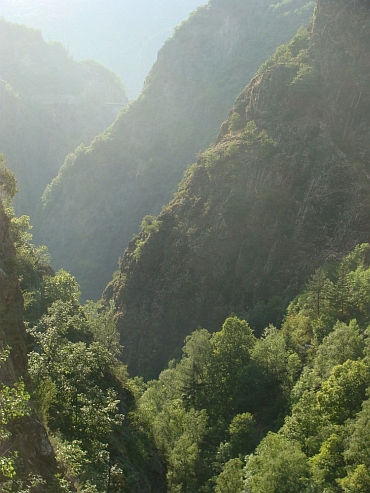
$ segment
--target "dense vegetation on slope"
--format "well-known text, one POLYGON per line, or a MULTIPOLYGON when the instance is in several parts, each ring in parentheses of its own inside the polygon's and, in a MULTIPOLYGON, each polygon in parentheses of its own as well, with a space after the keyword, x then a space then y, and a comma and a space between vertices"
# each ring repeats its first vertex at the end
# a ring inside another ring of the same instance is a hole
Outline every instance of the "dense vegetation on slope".
MULTIPOLYGON (((370 244, 361 244, 340 262, 328 264, 314 273, 302 293, 289 306, 280 331, 270 324, 258 340, 246 321, 233 316, 226 319, 221 330, 212 334, 200 328, 187 338, 180 360, 171 362, 158 378, 145 384, 139 379, 130 381, 117 359, 121 350, 111 307, 107 310, 91 302, 82 308, 78 303, 78 284, 65 270, 54 274, 46 262, 45 252, 31 244, 26 218, 15 218, 8 207, 6 218, 1 201, 0 244, 2 281, 0 295, 2 341, 13 343, 10 363, 3 365, 7 355, 1 350, 0 481, 2 491, 101 493, 105 492, 230 493, 312 493, 324 491, 335 493, 366 493, 370 487, 368 441, 370 371, 368 335, 370 319, 370 244), (59 468, 58 475, 52 449, 43 428, 26 405, 28 397, 21 383, 14 383, 20 376, 25 378, 39 417, 48 428, 59 468), (32 386, 26 370, 25 337, 18 275, 21 279, 30 336, 29 370, 32 386)), ((2 199, 8 199, 16 189, 12 175, 1 166, 0 188, 2 199)))
POLYGON ((176 196, 158 217, 145 216, 141 231, 125 253, 119 274, 105 293, 115 299, 107 307, 91 302, 82 307, 78 304, 79 286, 67 271, 52 272, 45 249, 32 245, 26 217, 16 218, 8 204, 17 187, 13 175, 0 166, 0 340, 12 346, 9 359, 2 348, 0 402, 16 402, 0 409, 0 481, 4 491, 36 491, 27 473, 40 475, 35 481, 47 480, 40 491, 116 492, 223 493, 366 493, 370 490, 369 419, 370 371, 370 244, 360 242, 368 233, 369 76, 370 10, 366 0, 344 1, 319 0, 312 29, 303 29, 269 59, 237 101, 216 143, 188 170, 176 196), (136 350, 137 368, 154 374, 195 321, 210 323, 187 336, 182 351, 154 381, 130 380, 119 360, 121 350, 115 320, 130 344, 125 356, 135 370, 131 351, 136 350), (17 381, 24 376, 38 416, 48 428, 56 453, 59 477, 47 437, 38 430, 37 440, 28 438, 36 423, 32 417, 25 427, 27 394, 17 381), (10 434, 18 435, 19 461, 3 452, 10 434), (29 335, 29 369, 27 374, 21 286, 29 335), (262 315, 280 319, 281 329, 267 324, 262 315), (284 312, 284 299, 300 291, 284 312), (20 419, 11 429, 6 420, 20 419), (227 316, 232 308, 240 315, 227 316), (297 287, 307 279, 303 290, 297 287))
POLYGON ((328 265, 316 271, 303 291, 289 306, 281 331, 270 325, 257 340, 248 324, 234 316, 226 319, 221 331, 210 334, 206 329, 199 329, 187 338, 180 361, 171 363, 158 379, 148 383, 139 400, 139 414, 153 432, 158 447, 167 463, 168 492, 263 493, 369 492, 370 482, 369 429, 369 413, 370 367, 369 363, 370 281, 370 245, 362 244, 336 265, 328 265))
POLYGON ((1 332, 0 363, 0 491, 39 492, 79 492, 89 493, 130 491, 134 492, 165 491, 165 470, 152 443, 150 434, 128 417, 135 408, 135 401, 129 384, 125 367, 118 360, 121 350, 112 307, 106 310, 91 302, 82 308, 78 303, 79 289, 75 279, 65 271, 54 272, 50 266, 46 248, 32 245, 27 215, 17 218, 9 205, 9 199, 17 189, 14 177, 2 164, 0 170, 0 197, 7 202, 6 216, 0 199, 0 328, 1 332), (29 352, 27 366, 26 345, 29 352))
POLYGON ((58 176, 45 191, 43 208, 35 222, 35 240, 49 246, 55 268, 66 268, 75 275, 86 298, 98 298, 116 267, 117 260, 139 226, 144 215, 158 213, 163 204, 167 202, 176 188, 187 165, 194 161, 196 153, 205 148, 213 141, 234 100, 260 65, 281 43, 289 39, 300 25, 307 22, 312 12, 312 4, 299 0, 272 6, 270 0, 221 0, 215 0, 191 15, 188 21, 182 24, 161 50, 140 97, 125 110, 109 130, 95 139, 89 147, 79 149, 67 159, 58 176))
MULTIPOLYGON (((368 440, 370 373, 369 355, 370 293, 370 244, 361 244, 339 262, 327 264, 312 275, 303 292, 290 303, 280 330, 270 325, 258 340, 247 322, 235 316, 227 318, 220 331, 212 333, 200 328, 187 337, 180 360, 171 362, 158 378, 145 384, 141 379, 129 380, 117 358, 121 350, 112 307, 107 310, 91 301, 82 308, 78 303, 78 285, 72 276, 63 270, 54 275, 38 248, 31 244, 25 218, 11 218, 14 247, 10 242, 9 220, 1 208, 0 241, 2 283, 0 292, 2 341, 14 343, 11 353, 18 363, 4 366, 4 350, 1 354, 0 423, 0 483, 2 491, 86 493, 120 492, 215 493, 366 493, 370 488, 368 440), (18 375, 25 376, 39 418, 47 425, 59 468, 57 475, 52 449, 40 423, 26 414, 36 412, 24 407, 27 396, 21 384, 13 384, 18 375), (18 276, 21 276, 30 337, 29 369, 31 386, 25 368, 24 334, 18 276), (4 441, 11 432, 21 455, 17 458, 4 441)), ((1 194, 16 190, 10 176, 2 167, 0 175, 1 194)))
MULTIPOLYGON (((36 475, 39 479, 46 480, 51 484, 53 476, 57 471, 55 458, 44 427, 30 410, 27 404, 29 396, 25 386, 30 389, 27 369, 26 340, 25 327, 23 321, 23 301, 18 279, 19 272, 17 267, 18 261, 13 241, 10 220, 5 211, 9 212, 9 203, 16 190, 14 177, 4 166, 0 158, 0 487, 1 491, 18 491, 18 489, 7 489, 12 488, 24 489, 36 475)), ((57 486, 54 491, 58 491, 57 486)))
POLYGON ((368 169, 370 119, 370 70, 367 54, 370 49, 370 15, 366 2, 347 3, 321 0, 318 4, 313 25, 307 30, 301 29, 292 41, 284 45, 261 67, 256 76, 237 100, 228 120, 223 126, 217 144, 200 156, 198 162, 189 168, 174 199, 156 218, 148 217, 143 221, 142 231, 132 242, 122 258, 120 272, 106 292, 106 298, 113 298, 117 307, 118 324, 124 347, 124 360, 134 374, 156 375, 181 346, 183 339, 199 325, 213 332, 233 312, 247 318, 259 334, 269 322, 279 323, 289 300, 295 295, 311 273, 324 262, 338 260, 358 243, 369 240, 369 199, 370 187, 368 169))
MULTIPOLYGON (((129 380, 117 357, 121 349, 111 307, 107 310, 92 301, 83 307, 78 304, 78 284, 65 270, 54 274, 37 247, 31 244, 25 218, 11 217, 13 246, 10 241, 9 220, 1 208, 0 243, 2 284, 0 292, 2 341, 14 343, 12 351, 18 366, 4 365, 4 351, 0 357, 2 367, 0 397, 0 447, 10 430, 17 439, 18 458, 0 450, 0 483, 2 491, 86 493, 120 492, 215 493, 317 493, 324 491, 335 493, 366 493, 370 488, 368 438, 370 374, 369 354, 370 292, 370 244, 361 244, 339 262, 325 265, 313 274, 302 293, 290 303, 280 330, 270 325, 258 340, 247 322, 235 316, 227 318, 220 330, 213 333, 201 328, 187 337, 180 360, 170 362, 158 379, 145 383, 140 379, 129 380), (40 450, 35 427, 36 421, 27 417, 31 410, 24 407, 27 396, 20 384, 13 386, 18 374, 25 376, 39 418, 47 425, 60 470, 57 476, 51 447, 45 435, 40 450), (29 370, 32 382, 30 386, 25 366, 24 333, 18 276, 21 277, 30 337, 29 370), (10 429, 8 420, 17 420, 17 426, 10 429)), ((3 197, 16 189, 10 174, 1 167, 0 188, 3 197)))
POLYGON ((110 125, 119 111, 127 102, 122 83, 114 73, 92 61, 75 62, 61 45, 57 43, 48 44, 44 41, 40 32, 23 26, 12 24, 0 18, 0 150, 6 155, 8 166, 16 175, 21 191, 16 200, 17 209, 24 213, 32 214, 46 186, 57 174, 67 154, 81 144, 88 144, 91 139, 110 125))

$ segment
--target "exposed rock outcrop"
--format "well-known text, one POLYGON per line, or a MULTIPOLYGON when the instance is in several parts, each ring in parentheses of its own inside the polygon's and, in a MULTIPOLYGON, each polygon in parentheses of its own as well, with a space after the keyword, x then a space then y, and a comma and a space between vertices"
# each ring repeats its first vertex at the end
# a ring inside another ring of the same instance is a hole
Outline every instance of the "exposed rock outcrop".
POLYGON ((259 302, 266 303, 278 294, 284 300, 291 299, 313 271, 325 262, 334 262, 353 249, 355 245, 370 240, 370 138, 370 9, 367 1, 340 1, 320 0, 308 35, 302 31, 263 66, 236 102, 213 148, 205 153, 188 171, 176 197, 162 213, 132 241, 123 257, 120 275, 107 289, 106 296, 115 300, 119 327, 124 347, 124 358, 133 374, 156 375, 183 344, 184 337, 200 325, 212 331, 219 328, 224 318, 231 312, 246 314, 259 302))
POLYGON ((195 161, 197 152, 205 149, 213 142, 235 99, 262 62, 272 53, 279 44, 290 39, 298 27, 309 20, 313 8, 303 0, 294 0, 273 9, 269 0, 213 0, 206 6, 199 9, 177 29, 174 35, 158 53, 158 59, 148 77, 142 95, 122 113, 110 130, 99 137, 87 148, 80 149, 67 160, 60 173, 44 194, 45 206, 35 221, 34 236, 37 241, 49 247, 55 268, 65 268, 75 275, 86 298, 98 298, 117 266, 117 259, 139 228, 143 215, 158 213, 163 205, 170 199, 187 166, 195 161))

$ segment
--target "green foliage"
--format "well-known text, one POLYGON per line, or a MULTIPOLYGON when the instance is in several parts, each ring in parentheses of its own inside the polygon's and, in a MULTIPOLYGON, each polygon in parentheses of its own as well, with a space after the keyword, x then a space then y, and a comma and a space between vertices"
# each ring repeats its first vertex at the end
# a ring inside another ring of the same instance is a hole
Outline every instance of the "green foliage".
MULTIPOLYGON (((249 146, 254 146, 252 145, 258 144, 258 155, 263 158, 269 158, 273 156, 275 152, 277 146, 277 142, 269 136, 266 130, 264 129, 258 132, 257 126, 254 120, 252 120, 247 122, 242 134, 242 138, 243 142, 249 146)), ((225 153, 228 157, 232 157, 236 155, 236 147, 234 152, 229 151, 230 145, 236 143, 231 143, 227 149, 226 153, 225 153)))
POLYGON ((217 476, 216 482, 215 493, 240 493, 243 486, 243 468, 242 470, 243 463, 238 457, 227 462, 224 467, 222 472, 217 476))
POLYGON ((247 377, 246 370, 248 364, 250 360, 251 352, 256 340, 251 329, 246 321, 241 320, 234 316, 226 319, 220 332, 215 332, 211 337, 212 354, 209 362, 207 374, 207 398, 208 402, 207 409, 209 414, 213 419, 222 418, 228 420, 231 413, 231 409, 237 407, 244 388, 247 377))
POLYGON ((236 112, 233 112, 229 118, 229 131, 232 132, 236 132, 242 128, 243 127, 243 123, 242 118, 240 114, 236 112))
POLYGON ((318 454, 309 459, 309 463, 311 470, 313 484, 314 484, 323 491, 338 491, 336 485, 336 480, 344 474, 344 466, 345 466, 343 454, 344 445, 343 444, 343 437, 334 432, 322 443, 318 454))
POLYGON ((282 333, 274 327, 271 326, 265 330, 263 336, 254 347, 253 354, 253 360, 257 363, 259 367, 264 369, 265 373, 269 374, 278 380, 284 380, 285 378, 289 354, 287 350, 284 338, 282 333))
MULTIPOLYGON (((17 474, 5 482, 1 483, 2 493, 9 493, 13 492, 26 493, 32 493, 36 492, 45 487, 46 481, 38 475, 30 475, 26 478, 21 478, 17 474)), ((50 487, 55 488, 54 491, 56 491, 59 485, 58 478, 53 478, 50 482, 50 487)), ((62 491, 66 493, 70 493, 70 490, 68 486, 68 482, 66 481, 66 489, 60 489, 57 491, 62 491)))
POLYGON ((370 246, 367 244, 357 245, 354 251, 335 266, 331 266, 330 275, 328 269, 319 269, 310 279, 304 291, 291 305, 288 309, 288 315, 285 322, 286 326, 285 330, 289 332, 289 317, 305 319, 307 323, 306 330, 306 336, 314 335, 310 342, 321 343, 325 337, 330 333, 338 320, 348 324, 355 319, 360 329, 364 330, 370 321, 369 300, 369 280, 370 276, 369 259, 370 246))
POLYGON ((139 400, 140 413, 153 431, 157 446, 165 458, 169 467, 169 481, 176 477, 176 484, 181 483, 181 487, 170 483, 173 490, 184 488, 184 483, 176 475, 176 469, 185 467, 175 454, 175 460, 168 462, 175 446, 174 437, 185 433, 182 423, 186 421, 188 414, 203 420, 202 440, 195 445, 188 437, 181 438, 176 447, 187 453, 197 474, 192 480, 190 492, 203 485, 207 488, 216 488, 220 491, 227 491, 227 481, 231 491, 240 486, 242 477, 241 458, 253 451, 263 435, 261 425, 271 427, 281 409, 282 400, 286 399, 293 380, 291 353, 287 351, 282 333, 271 327, 261 341, 257 340, 247 322, 234 316, 226 319, 221 331, 210 334, 205 329, 199 329, 186 339, 182 358, 177 364, 171 363, 168 369, 161 373, 158 380, 150 382, 139 400), (284 387, 283 398, 278 395, 284 387), (231 460, 239 457, 238 461, 231 460))
MULTIPOLYGON (((145 384, 142 380, 128 381, 124 370, 120 382, 130 385, 137 398, 137 408, 130 413, 129 431, 119 432, 144 468, 151 435, 167 470, 167 486, 170 493, 195 491, 238 493, 367 491, 370 460, 367 448, 370 408, 366 390, 370 387, 369 350, 366 342, 369 248, 363 244, 337 265, 317 271, 309 281, 304 292, 290 305, 281 331, 270 325, 258 340, 247 322, 234 316, 227 318, 220 331, 212 334, 201 328, 186 338, 181 360, 170 363, 157 379, 145 384), (348 318, 353 314, 359 315, 358 321, 348 318)), ((109 472, 116 475, 121 488, 127 488, 136 483, 128 463, 121 463, 114 471, 109 465, 110 446, 108 436, 120 429, 119 399, 116 375, 119 340, 115 326, 114 307, 88 302, 82 310, 77 303, 78 290, 67 276, 66 300, 53 303, 32 330, 37 344, 30 356, 31 375, 39 393, 40 409, 56 439, 59 460, 72 477, 77 477, 80 490, 102 489, 109 472)), ((151 218, 146 220, 150 230, 153 222, 151 218)))
MULTIPOLYGON (((286 418, 283 429, 286 436, 291 437, 299 441, 304 449, 310 455, 317 453, 320 445, 321 434, 334 425, 343 425, 346 420, 353 418, 360 409, 365 396, 365 391, 369 384, 369 369, 363 362, 347 360, 344 364, 335 366, 332 370, 330 376, 322 382, 320 390, 316 391, 310 388, 304 391, 297 403, 293 405, 291 417, 286 418)), ((317 385, 317 380, 313 380, 313 384, 317 385)))
POLYGON ((167 421, 166 432, 171 431, 175 433, 170 437, 170 441, 165 448, 170 451, 167 458, 168 470, 167 476, 170 493, 185 493, 193 490, 197 482, 197 463, 199 459, 199 447, 204 435, 207 421, 207 416, 205 411, 196 411, 192 409, 187 413, 177 408, 175 413, 171 413, 171 422, 167 421))
MULTIPOLYGON (((1 384, 0 387, 0 445, 1 449, 0 460, 0 474, 8 478, 13 478, 16 474, 14 462, 16 454, 13 450, 13 446, 6 442, 11 436, 10 425, 18 418, 29 415, 29 409, 28 405, 29 395, 26 390, 23 381, 18 381, 11 387, 1 384)), ((0 365, 5 362, 9 355, 9 349, 3 349, 0 353, 0 365)))
POLYGON ((62 269, 53 276, 44 276, 44 293, 47 300, 51 301, 57 300, 63 302, 70 302, 78 304, 78 300, 80 295, 79 287, 77 282, 75 278, 69 273, 62 269))
POLYGON ((323 377, 327 377, 334 366, 342 364, 349 360, 355 360, 363 358, 364 341, 358 325, 356 321, 352 320, 348 325, 338 321, 335 325, 332 332, 325 337, 319 347, 315 356, 314 367, 318 374, 323 377))
POLYGON ((87 452, 81 448, 81 442, 77 440, 69 441, 65 441, 56 435, 53 439, 53 445, 56 452, 56 456, 58 463, 62 469, 66 472, 68 476, 76 478, 80 476, 85 466, 88 462, 87 456, 87 452))
POLYGON ((101 346, 108 350, 111 355, 116 358, 120 356, 122 349, 120 343, 120 336, 116 326, 115 317, 115 309, 113 301, 106 307, 100 302, 95 303, 91 301, 89 301, 84 305, 83 310, 94 338, 101 346))
POLYGON ((303 392, 299 400, 292 406, 291 416, 287 416, 283 427, 282 428, 282 433, 289 438, 295 440, 300 443, 303 450, 309 455, 314 455, 318 450, 320 442, 319 434, 324 427, 328 424, 325 418, 322 414, 317 402, 317 398, 316 394, 313 390, 309 389, 303 392))
POLYGON ((151 233, 157 233, 160 229, 161 221, 156 217, 152 215, 146 215, 143 219, 141 225, 142 231, 140 235, 136 237, 135 245, 135 249, 132 254, 136 261, 138 261, 142 254, 146 241, 148 237, 151 233))
POLYGON ((307 64, 301 63, 296 75, 293 79, 291 83, 294 88, 298 88, 301 91, 311 91, 317 89, 317 73, 313 67, 307 64))
POLYGON ((287 407, 289 398, 289 393, 295 382, 301 367, 298 356, 287 348, 282 332, 271 326, 264 331, 262 338, 258 340, 252 352, 252 370, 255 374, 256 384, 254 391, 254 398, 257 403, 257 408, 260 415, 264 422, 269 423, 269 427, 277 427, 281 422, 275 422, 287 407))
POLYGON ((48 250, 45 246, 40 246, 36 247, 32 242, 31 226, 29 217, 24 215, 19 217, 16 217, 12 208, 8 206, 7 213, 10 218, 10 222, 12 238, 16 253, 15 260, 15 267, 20 283, 24 299, 25 309, 25 318, 26 322, 31 324, 35 323, 45 311, 47 306, 57 298, 47 299, 44 290, 44 281, 47 275, 50 277, 53 272, 50 266, 50 258, 48 250))
POLYGON ((202 153, 201 158, 202 162, 204 162, 205 167, 210 170, 214 168, 219 161, 220 159, 220 155, 217 151, 217 149, 212 148, 202 153))
POLYGON ((237 414, 232 420, 229 426, 229 431, 230 437, 229 441, 230 453, 232 457, 243 456, 252 452, 260 440, 261 434, 258 429, 256 421, 252 414, 247 412, 241 414, 237 414))
POLYGON ((16 180, 14 175, 11 171, 6 168, 4 159, 2 155, 0 155, 0 198, 6 207, 8 207, 18 190, 16 180))
POLYGON ((248 121, 243 132, 242 137, 244 142, 248 145, 253 145, 257 140, 257 133, 256 135, 257 128, 256 124, 254 120, 250 120, 252 121, 248 121))
POLYGON ((367 493, 370 489, 370 478, 369 469, 363 464, 359 464, 354 470, 354 471, 349 473, 346 477, 342 479, 338 479, 338 483, 339 483, 344 493, 367 493))
POLYGON ((256 341, 252 330, 246 321, 241 320, 234 316, 235 317, 229 317, 224 323, 220 332, 216 332, 212 335, 211 340, 215 362, 215 366, 219 365, 231 372, 234 366, 239 366, 243 363, 245 364, 249 359, 249 354, 256 341))
POLYGON ((191 491, 196 483, 196 475, 199 447, 204 437, 207 420, 206 410, 198 411, 194 409, 186 410, 181 399, 177 398, 178 392, 174 372, 170 370, 160 376, 159 386, 154 382, 140 400, 141 411, 149 422, 153 430, 157 446, 167 463, 168 470, 167 477, 169 492, 181 492, 191 491), (162 387, 166 392, 166 398, 160 395, 162 387), (169 388, 169 383, 175 387, 169 388))
POLYGON ((370 438, 370 401, 368 398, 363 404, 362 409, 357 415, 355 420, 348 423, 348 431, 347 446, 344 454, 347 461, 350 465, 353 472, 354 466, 364 464, 369 471, 370 465, 370 451, 368 446, 370 438))
POLYGON ((248 458, 246 468, 246 492, 251 493, 301 493, 304 489, 308 482, 309 472, 305 454, 301 450, 297 442, 289 440, 282 436, 274 433, 269 433, 256 449, 255 454, 248 458))
MULTIPOLYGON (((121 352, 112 303, 106 306, 102 303, 89 302, 82 308, 79 304, 79 287, 74 277, 62 269, 54 275, 45 248, 36 248, 31 242, 29 218, 25 215, 17 219, 9 206, 8 213, 11 219, 12 235, 17 255, 11 271, 15 268, 20 280, 25 302, 25 314, 29 335, 27 342, 33 348, 29 354, 29 372, 32 382, 32 405, 48 431, 54 446, 61 474, 49 481, 47 485, 48 491, 55 491, 95 493, 127 491, 140 491, 139 483, 150 474, 150 459, 148 451, 152 445, 150 434, 142 432, 141 428, 128 422, 123 426, 123 399, 125 399, 125 411, 135 398, 124 387, 128 385, 127 369, 117 360, 121 352)), ((4 386, 0 389, 0 441, 5 451, 0 459, 1 472, 10 479, 5 481, 1 478, 1 491, 37 491, 44 483, 43 478, 23 475, 23 461, 15 457, 13 444, 5 442, 8 438, 8 425, 29 411, 24 403, 28 397, 22 382, 11 388, 4 386)))
POLYGON ((158 220, 158 218, 152 215, 145 215, 141 223, 141 228, 143 232, 148 234, 158 232, 161 224, 161 221, 158 220))
POLYGON ((139 239, 139 237, 136 241, 135 245, 135 249, 133 253, 134 258, 135 258, 137 262, 141 256, 145 244, 145 240, 143 239, 139 239))
POLYGON ((239 142, 233 141, 228 144, 228 145, 225 152, 225 156, 230 159, 232 159, 239 155, 240 150, 240 146, 239 142))
POLYGON ((66 438, 83 440, 85 446, 92 443, 96 440, 104 440, 111 430, 111 426, 121 419, 117 412, 117 406, 118 402, 116 392, 107 386, 109 374, 114 364, 114 360, 111 354, 96 341, 89 344, 84 342, 90 338, 87 322, 82 312, 76 310, 71 304, 60 301, 55 303, 48 309, 48 315, 42 317, 39 324, 32 329, 32 333, 37 342, 38 350, 29 354, 29 370, 34 383, 40 391, 48 392, 42 396, 43 414, 49 416, 48 423, 53 432, 61 431, 66 438), (46 381, 50 381, 47 387, 41 384, 46 381), (47 402, 49 407, 45 409, 47 402))
MULTIPOLYGON (((237 492, 366 491, 370 462, 367 449, 368 409, 366 390, 370 385, 368 350, 364 338, 367 319, 368 247, 363 244, 334 268, 316 272, 301 295, 290 306, 281 331, 270 325, 257 340, 248 323, 233 316, 226 319, 221 331, 212 333, 200 328, 186 339, 181 360, 170 364, 157 381, 136 385, 139 409, 132 414, 132 437, 138 437, 139 428, 154 436, 156 446, 166 464, 168 492, 194 491, 237 492), (292 409, 279 433, 270 433, 257 445, 267 431, 278 427, 289 410, 289 397, 292 389, 292 409), (359 321, 346 319, 354 313, 359 314, 359 321), (307 363, 298 382, 302 363, 307 363), (243 457, 251 453, 244 468, 243 457), (334 321, 337 314, 343 319, 334 321)), ((125 464, 113 470, 109 464, 109 436, 122 423, 117 388, 117 358, 120 349, 114 316, 114 307, 88 302, 82 310, 78 304, 78 287, 73 279, 62 271, 55 281, 52 275, 45 283, 45 291, 50 297, 61 296, 65 301, 54 301, 31 331, 36 341, 35 351, 30 354, 30 369, 38 398, 40 412, 55 435, 60 463, 78 483, 81 491, 101 491, 110 471, 120 485, 136 484, 125 464)), ((143 465, 147 443, 140 437, 135 454, 143 465)), ((128 381, 124 372, 120 382, 128 381)))
POLYGON ((109 467, 109 458, 108 443, 114 428, 122 426, 123 416, 119 411, 120 399, 117 391, 121 389, 121 384, 115 376, 119 367, 116 357, 120 352, 111 310, 98 312, 95 304, 88 304, 87 317, 78 304, 78 286, 73 278, 63 270, 54 282, 54 277, 49 278, 46 285, 48 296, 59 296, 63 298, 53 302, 46 313, 30 331, 35 341, 35 349, 29 355, 29 371, 35 390, 35 396, 39 411, 56 440, 58 458, 62 467, 78 482, 80 491, 102 491, 102 485, 106 484, 109 467), (115 354, 110 353, 111 348, 115 354))
POLYGON ((183 357, 177 366, 178 370, 179 378, 177 385, 181 390, 185 403, 188 407, 192 406, 198 409, 204 408, 208 399, 209 371, 209 367, 212 356, 211 334, 206 329, 199 329, 186 338, 183 350, 183 357))
POLYGON ((275 147, 276 149, 277 143, 272 138, 268 136, 266 130, 262 130, 259 134, 258 139, 259 137, 259 147, 258 151, 259 155, 263 158, 268 158, 272 157, 275 152, 275 147))
MULTIPOLYGON (((309 282, 304 293, 290 306, 281 333, 287 344, 286 348, 297 348, 298 354, 292 353, 293 359, 299 355, 306 365, 292 392, 292 409, 275 439, 268 434, 247 461, 245 468, 246 480, 244 491, 250 492, 265 491, 349 492, 354 491, 368 491, 370 462, 368 451, 369 408, 368 392, 370 380, 366 342, 368 315, 366 303, 368 285, 369 245, 360 245, 337 265, 317 271, 309 282), (279 441, 284 441, 284 451, 277 453, 279 441), (294 467, 290 459, 295 456, 294 467), (350 320, 355 313, 357 320, 350 320), (295 477, 294 484, 288 482, 295 477)), ((279 358, 284 346, 275 345, 274 359, 267 346, 265 350, 257 343, 251 358, 266 360, 271 368, 284 368, 284 358, 279 358)), ((277 376, 280 371, 271 372, 277 376)))
POLYGON ((308 48, 310 38, 307 29, 303 27, 300 27, 295 35, 289 43, 284 44, 280 45, 272 56, 263 64, 262 64, 257 73, 262 74, 267 70, 274 65, 278 63, 288 63, 292 61, 292 59, 305 59, 306 51, 308 48))

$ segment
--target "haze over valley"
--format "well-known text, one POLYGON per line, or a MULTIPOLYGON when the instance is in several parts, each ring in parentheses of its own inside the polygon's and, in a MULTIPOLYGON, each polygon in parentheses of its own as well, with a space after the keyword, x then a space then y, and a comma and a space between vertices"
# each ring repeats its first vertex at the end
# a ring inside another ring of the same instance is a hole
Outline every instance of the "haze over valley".
POLYGON ((370 170, 370 7, 367 0, 283 0, 210 0, 206 6, 192 1, 120 2, 31 0, 0 2, 0 83, 0 492, 27 493, 369 493, 370 489, 370 170), (139 40, 154 35, 158 42, 164 33, 170 34, 154 58, 138 55, 139 40), (77 47, 97 60, 78 60, 77 47), (140 90, 145 65, 153 63, 140 90))
POLYGON ((32 0, 0 0, 0 15, 9 21, 41 30, 46 42, 57 41, 63 44, 71 56, 78 60, 92 59, 115 71, 124 80, 126 92, 130 99, 135 99, 140 93, 146 76, 156 59, 157 52, 165 41, 171 36, 175 27, 187 18, 188 14, 200 6, 206 4, 206 0, 137 0, 133 2, 126 0, 108 0, 104 1, 90 0, 32 0))

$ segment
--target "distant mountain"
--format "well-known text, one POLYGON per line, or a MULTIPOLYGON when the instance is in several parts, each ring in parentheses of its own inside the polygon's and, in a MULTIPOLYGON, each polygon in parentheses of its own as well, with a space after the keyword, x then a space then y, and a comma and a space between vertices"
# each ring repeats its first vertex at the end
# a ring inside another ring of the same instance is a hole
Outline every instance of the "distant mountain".
POLYGON ((144 80, 155 60, 158 51, 166 39, 172 35, 175 27, 197 7, 205 4, 207 0, 158 0, 154 1, 142 0, 131 1, 127 0, 65 0, 61 2, 51 2, 47 0, 30 0, 24 1, 9 0, 0 3, 0 15, 10 21, 41 29, 47 41, 57 40, 67 47, 70 54, 77 59, 93 59, 112 69, 123 78, 128 95, 132 99, 137 97, 142 88, 144 80))
POLYGON ((113 122, 118 112, 128 103, 121 80, 112 72, 93 61, 79 62, 74 61, 59 43, 48 44, 43 39, 40 31, 9 23, 0 18, 0 153, 4 153, 8 166, 16 175, 19 184, 20 192, 16 200, 17 211, 28 214, 33 213, 45 187, 57 173, 67 154, 81 144, 88 144, 94 136, 101 132, 113 122))
POLYGON ((270 0, 212 0, 208 6, 199 9, 177 29, 174 35, 161 49, 140 97, 123 112, 112 127, 93 141, 89 147, 79 149, 67 159, 58 176, 45 191, 43 208, 35 220, 34 237, 39 242, 49 246, 55 268, 65 267, 76 276, 85 298, 98 298, 117 267, 117 259, 139 228, 143 215, 158 213, 163 205, 170 199, 187 166, 196 160, 196 153, 207 148, 215 138, 235 99, 262 62, 283 42, 291 38, 301 24, 305 24, 311 16, 314 3, 297 0, 272 6, 270 0))
POLYGON ((313 25, 308 31, 303 29, 288 43, 280 47, 262 67, 237 100, 214 146, 199 157, 198 163, 188 169, 176 196, 157 218, 148 218, 139 235, 133 240, 123 256, 119 273, 106 291, 106 297, 114 299, 124 350, 124 360, 134 374, 156 375, 183 345, 184 338, 199 326, 216 331, 226 316, 233 312, 249 319, 253 327, 265 327, 276 320, 286 303, 294 296, 315 270, 323 264, 337 261, 359 243, 369 241, 370 235, 370 35, 370 9, 367 1, 319 0, 313 25))

